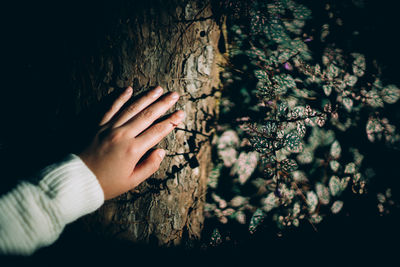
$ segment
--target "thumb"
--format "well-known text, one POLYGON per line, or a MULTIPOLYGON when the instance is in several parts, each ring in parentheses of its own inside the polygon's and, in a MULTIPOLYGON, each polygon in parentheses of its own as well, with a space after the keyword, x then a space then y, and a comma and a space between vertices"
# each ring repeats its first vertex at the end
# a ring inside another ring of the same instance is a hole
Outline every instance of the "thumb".
POLYGON ((141 162, 142 163, 137 164, 133 172, 132 176, 133 188, 137 186, 152 175, 154 173, 158 170, 160 165, 162 161, 165 156, 165 150, 161 149, 157 149, 153 151, 141 162))

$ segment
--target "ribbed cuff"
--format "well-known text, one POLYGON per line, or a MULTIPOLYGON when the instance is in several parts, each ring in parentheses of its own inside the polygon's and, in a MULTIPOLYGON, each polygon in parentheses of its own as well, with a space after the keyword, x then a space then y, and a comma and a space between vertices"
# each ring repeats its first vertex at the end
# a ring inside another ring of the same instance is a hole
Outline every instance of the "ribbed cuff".
POLYGON ((84 215, 91 213, 100 207, 104 202, 104 193, 95 175, 77 155, 70 154, 63 160, 44 169, 41 176, 44 177, 39 183, 39 185, 42 189, 50 198, 54 200, 55 207, 65 223, 69 223, 84 215))

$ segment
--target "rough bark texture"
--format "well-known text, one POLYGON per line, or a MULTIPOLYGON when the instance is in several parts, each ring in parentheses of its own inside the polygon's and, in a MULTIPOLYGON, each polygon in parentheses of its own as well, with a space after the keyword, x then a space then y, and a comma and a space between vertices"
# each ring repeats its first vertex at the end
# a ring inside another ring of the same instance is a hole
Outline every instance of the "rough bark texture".
POLYGON ((156 242, 160 245, 177 245, 184 239, 199 239, 203 221, 203 203, 205 198, 207 177, 210 164, 211 149, 208 141, 212 130, 210 123, 216 112, 216 102, 215 89, 218 83, 217 46, 220 34, 220 29, 212 15, 212 8, 209 1, 198 1, 160 0, 138 5, 131 1, 126 2, 113 12, 120 12, 118 25, 112 28, 113 32, 104 37, 104 42, 100 42, 98 52, 83 60, 77 60, 74 65, 73 84, 77 104, 76 111, 84 109, 113 91, 132 85, 136 94, 159 84, 166 90, 180 92, 181 98, 175 108, 185 110, 186 117, 182 125, 161 142, 160 147, 166 148, 167 156, 156 174, 133 191, 106 203, 99 211, 85 220, 88 229, 110 237, 142 242, 156 242))
POLYGON ((0 46, 2 54, 2 88, 7 89, 1 92, 0 107, 4 126, 0 132, 0 153, 2 176, 0 194, 8 191, 18 179, 31 175, 35 171, 70 152, 75 152, 85 144, 84 138, 95 121, 91 115, 101 116, 107 105, 102 105, 120 93, 125 87, 132 85, 136 94, 160 84, 166 90, 180 92, 181 98, 174 108, 186 110, 186 117, 182 127, 171 134, 159 145, 168 151, 169 156, 165 158, 159 171, 135 190, 107 203, 95 214, 84 220, 89 230, 111 238, 148 242, 155 240, 159 245, 172 245, 180 243, 182 239, 195 239, 199 237, 203 220, 203 208, 210 157, 209 135, 212 131, 211 125, 216 112, 216 99, 214 87, 218 84, 218 44, 220 30, 209 1, 189 0, 118 0, 104 1, 62 1, 43 3, 28 1, 22 5, 17 1, 0 16, 2 31, 5 37, 0 46))

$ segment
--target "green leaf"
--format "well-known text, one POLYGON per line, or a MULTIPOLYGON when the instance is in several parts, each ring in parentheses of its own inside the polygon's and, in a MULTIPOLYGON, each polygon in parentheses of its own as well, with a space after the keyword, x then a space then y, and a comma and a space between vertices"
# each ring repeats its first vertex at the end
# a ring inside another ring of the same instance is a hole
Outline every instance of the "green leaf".
POLYGON ((208 183, 207 183, 210 188, 217 188, 218 182, 218 180, 220 176, 220 174, 223 164, 219 163, 221 164, 218 164, 212 169, 208 178, 208 183))
POLYGON ((340 184, 341 191, 344 191, 345 190, 347 186, 349 181, 350 181, 351 178, 349 176, 345 176, 347 177, 342 178, 340 184))
POLYGON ((347 97, 344 97, 342 100, 342 102, 344 106, 348 112, 351 112, 353 105, 353 100, 347 97))
POLYGON ((275 194, 274 192, 270 192, 267 197, 262 199, 261 201, 262 203, 262 209, 267 212, 268 212, 274 208, 278 206, 279 202, 279 198, 275 196, 275 194))
POLYGON ((336 214, 339 213, 343 206, 343 201, 338 200, 336 201, 332 204, 331 209, 332 213, 336 214))
POLYGON ((282 95, 286 93, 289 88, 295 88, 296 86, 296 84, 293 78, 288 74, 278 74, 280 75, 276 75, 271 79, 275 82, 278 87, 277 89, 276 87, 276 92, 277 94, 282 95))
POLYGON ((366 102, 371 106, 376 108, 379 107, 383 107, 384 105, 382 100, 377 91, 378 90, 372 89, 366 95, 366 102))
POLYGON ((267 121, 265 124, 260 126, 260 130, 261 130, 267 134, 268 135, 275 134, 277 130, 278 123, 276 122, 267 121))
POLYGON ((304 137, 306 133, 306 126, 304 122, 305 121, 300 120, 302 121, 297 121, 296 123, 296 127, 297 133, 300 137, 304 137))
POLYGON ((239 138, 237 132, 233 130, 228 130, 224 132, 223 133, 218 139, 217 142, 217 148, 220 149, 224 149, 228 147, 237 147, 239 144, 239 138))
POLYGON ((340 180, 340 190, 344 191, 346 188, 350 180, 350 176, 347 176, 343 178, 340 180))
POLYGON ((272 40, 277 43, 280 44, 287 42, 291 39, 290 38, 282 24, 281 20, 277 20, 271 19, 270 18, 268 26, 264 28, 265 34, 266 34, 268 39, 272 40))
POLYGON ((277 109, 278 115, 282 117, 286 117, 286 116, 288 112, 288 102, 285 100, 281 101, 280 100, 278 104, 277 105, 277 109))
POLYGON ((268 78, 267 73, 263 70, 255 70, 254 73, 257 79, 263 82, 268 80, 268 78))
POLYGON ((290 49, 291 49, 293 54, 299 53, 299 57, 303 59, 303 60, 307 60, 311 59, 310 53, 308 52, 308 48, 306 44, 301 40, 297 38, 292 40, 291 40, 287 46, 289 50, 290 49))
POLYGON ((352 154, 353 154, 354 161, 356 165, 361 165, 362 162, 364 157, 359 151, 360 150, 353 148, 351 148, 349 149, 352 154))
POLYGON ((351 87, 355 85, 356 84, 358 79, 357 77, 353 75, 349 75, 347 74, 344 79, 344 80, 346 84, 347 85, 351 87))
POLYGON ((284 62, 288 61, 290 59, 291 55, 291 54, 285 51, 284 51, 280 53, 279 52, 278 61, 283 63, 284 62))
POLYGON ((297 159, 299 163, 304 164, 308 164, 312 162, 314 158, 314 151, 306 147, 301 153, 297 155, 296 159, 297 159))
POLYGON ((251 151, 247 153, 245 152, 241 152, 237 160, 234 164, 232 168, 232 174, 235 173, 238 175, 239 181, 242 184, 244 184, 252 174, 254 171, 257 165, 258 161, 258 152, 252 151, 251 151))
POLYGON ((289 173, 293 171, 297 170, 298 166, 296 161, 292 159, 284 159, 284 160, 280 162, 280 164, 281 170, 282 170, 287 173, 289 173))
POLYGON ((337 140, 333 142, 330 149, 330 155, 333 157, 331 158, 338 159, 340 157, 341 153, 341 148, 340 144, 337 140))
POLYGON ((238 211, 237 213, 236 211, 235 218, 240 224, 245 224, 246 222, 246 216, 244 212, 242 211, 238 211))
POLYGON ((303 145, 299 136, 296 132, 291 132, 285 136, 285 146, 287 150, 294 153, 298 153, 302 151, 303 149, 303 145))
POLYGON ((397 86, 392 84, 385 87, 382 91, 382 97, 385 102, 389 104, 393 104, 399 100, 400 96, 400 89, 397 88, 397 86))
POLYGON ((355 166, 356 168, 355 163, 351 162, 352 163, 347 164, 344 171, 345 174, 354 174, 356 170, 355 168, 355 166))
POLYGON ((330 195, 329 191, 327 187, 321 183, 316 183, 316 191, 321 204, 327 205, 328 204, 329 204, 330 199, 330 195))
POLYGON ((329 24, 326 24, 322 25, 320 40, 323 42, 324 42, 326 38, 329 34, 330 32, 329 28, 329 24))
POLYGON ((251 24, 250 22, 251 29, 251 33, 254 34, 259 34, 263 31, 267 24, 267 21, 264 14, 262 14, 258 7, 257 9, 255 9, 251 10, 251 24))
POLYGON ((329 162, 330 164, 330 166, 333 172, 337 172, 340 166, 339 162, 335 160, 333 160, 329 162))
POLYGON ((301 207, 299 203, 297 202, 295 202, 293 206, 292 215, 293 217, 297 217, 300 213, 301 211, 301 207))
POLYGON ((305 5, 297 4, 296 7, 293 7, 293 17, 298 20, 303 20, 310 19, 311 17, 311 10, 304 6, 305 5))
POLYGON ((340 179, 336 176, 332 176, 329 181, 329 188, 332 196, 334 196, 338 195, 341 191, 341 183, 340 179))
POLYGON ((328 68, 328 70, 327 74, 328 78, 332 79, 338 76, 340 71, 340 70, 336 65, 332 64, 330 64, 328 68))
POLYGON ((254 186, 258 188, 263 187, 266 183, 266 182, 263 178, 259 177, 256 178, 251 181, 251 182, 254 186))
POLYGON ((332 86, 330 85, 323 85, 322 87, 324 92, 326 96, 329 96, 331 94, 332 90, 332 86))
POLYGON ((318 199, 317 194, 316 194, 312 191, 308 191, 307 194, 307 201, 309 212, 312 213, 314 212, 318 204, 318 199))
POLYGON ((213 246, 217 246, 221 244, 222 242, 222 237, 218 229, 216 228, 215 228, 212 233, 210 240, 210 245, 213 246))
POLYGON ((369 117, 369 118, 366 125, 366 131, 368 139, 372 142, 374 142, 376 137, 377 136, 378 136, 378 140, 381 135, 381 133, 384 129, 384 128, 378 119, 373 117, 369 117))
POLYGON ((385 194, 384 196, 382 193, 378 193, 377 196, 377 198, 380 203, 384 203, 386 200, 385 194))
POLYGON ((317 214, 313 214, 310 218, 310 221, 313 223, 317 224, 321 222, 322 220, 323 219, 321 215, 317 214))
POLYGON ((355 59, 352 66, 353 72, 356 76, 361 77, 364 75, 366 68, 366 63, 365 56, 361 54, 357 53, 352 53, 352 55, 355 59))
POLYGON ((373 88, 377 89, 379 91, 383 89, 383 85, 382 81, 378 78, 375 78, 375 80, 373 84, 373 88))
POLYGON ((264 51, 255 47, 251 47, 250 49, 245 51, 245 54, 252 58, 253 58, 266 62, 267 60, 266 56, 264 51))
POLYGON ((236 196, 230 200, 229 204, 233 207, 239 207, 246 203, 247 201, 247 199, 245 197, 241 196, 236 196))
POLYGON ((385 194, 387 198, 391 198, 392 197, 392 193, 391 188, 388 188, 385 192, 385 194))
POLYGON ((262 222, 265 216, 264 212, 260 209, 257 209, 250 220, 249 227, 249 232, 252 234, 254 234, 256 230, 256 229, 262 222))
POLYGON ((265 85, 264 83, 259 82, 256 86, 257 90, 257 94, 263 97, 268 100, 269 99, 273 99, 275 96, 275 92, 271 85, 265 85))
POLYGON ((268 12, 271 16, 279 14, 283 15, 284 13, 285 15, 285 6, 280 2, 276 2, 274 3, 268 3, 267 8, 268 12))
POLYGON ((225 166, 227 167, 231 167, 237 160, 237 152, 235 148, 229 147, 227 148, 218 150, 218 154, 219 156, 223 161, 225 166))
POLYGON ((305 113, 305 107, 303 106, 295 106, 291 111, 289 115, 289 118, 292 119, 298 119, 299 117, 303 117, 305 113))
POLYGON ((306 174, 302 171, 297 171, 299 170, 292 172, 291 174, 294 180, 295 181, 299 183, 304 183, 308 182, 308 180, 306 174))

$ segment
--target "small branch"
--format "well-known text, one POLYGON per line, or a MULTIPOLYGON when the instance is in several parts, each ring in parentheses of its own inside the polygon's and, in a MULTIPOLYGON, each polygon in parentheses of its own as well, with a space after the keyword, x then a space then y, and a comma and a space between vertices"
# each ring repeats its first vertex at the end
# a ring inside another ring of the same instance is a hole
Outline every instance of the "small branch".
POLYGON ((174 129, 179 130, 195 134, 198 134, 206 137, 209 138, 212 136, 208 135, 207 135, 201 132, 194 130, 190 130, 182 128, 181 128, 178 127, 174 129))
POLYGON ((205 21, 211 19, 215 17, 216 16, 212 15, 208 17, 203 17, 195 19, 185 20, 178 20, 174 22, 183 23, 190 23, 194 22, 205 21))

